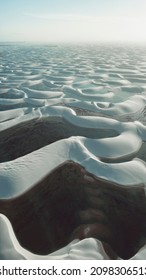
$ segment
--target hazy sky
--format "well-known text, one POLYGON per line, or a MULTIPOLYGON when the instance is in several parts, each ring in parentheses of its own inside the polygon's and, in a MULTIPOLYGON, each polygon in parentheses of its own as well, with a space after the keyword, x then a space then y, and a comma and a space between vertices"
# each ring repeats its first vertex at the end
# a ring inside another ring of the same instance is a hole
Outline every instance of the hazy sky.
POLYGON ((56 42, 76 42, 74 41, 82 42, 115 41, 146 41, 146 0, 0 0, 0 41, 21 41, 56 42))

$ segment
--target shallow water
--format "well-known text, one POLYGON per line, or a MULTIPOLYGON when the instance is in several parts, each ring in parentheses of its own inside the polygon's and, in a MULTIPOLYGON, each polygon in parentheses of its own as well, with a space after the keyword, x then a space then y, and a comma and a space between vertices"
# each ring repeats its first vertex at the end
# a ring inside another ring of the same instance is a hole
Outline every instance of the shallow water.
MULTIPOLYGON (((8 200, 26 192, 56 168, 62 164, 69 161, 75 162, 97 177, 118 185, 129 186, 142 186, 145 190, 146 178, 145 152, 146 132, 146 46, 102 45, 62 45, 0 44, 0 132, 1 136, 0 143, 0 198, 8 200)), ((0 237, 0 258, 19 258, 36 259, 39 255, 34 255, 20 245, 7 218, 0 215, 0 229, 2 233, 0 237)), ((85 258, 108 258, 99 240, 93 235, 85 240, 91 249, 85 258), (92 249, 94 242, 96 242, 95 251, 92 249)), ((72 247, 72 243, 54 255, 48 255, 47 258, 63 258, 63 252, 67 252, 66 258, 79 258, 83 258, 82 247, 83 241, 78 240, 73 246, 81 249, 79 257, 73 254, 73 257, 67 253, 72 247)), ((146 252, 142 250, 138 258, 146 258, 146 252)))

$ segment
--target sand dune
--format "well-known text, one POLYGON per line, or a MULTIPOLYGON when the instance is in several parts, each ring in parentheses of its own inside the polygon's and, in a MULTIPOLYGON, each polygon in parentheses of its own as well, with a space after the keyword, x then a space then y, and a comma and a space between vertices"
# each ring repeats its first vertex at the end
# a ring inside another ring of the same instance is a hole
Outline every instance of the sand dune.
POLYGON ((93 237, 107 243, 112 247, 116 254, 123 258, 128 258, 134 255, 145 242, 146 238, 145 236, 146 232, 145 222, 146 216, 146 205, 145 194, 143 188, 139 186, 129 187, 122 187, 99 179, 87 172, 79 165, 72 162, 67 162, 53 171, 44 179, 22 195, 12 199, 0 200, 0 212, 7 216, 11 222, 16 236, 23 247, 34 253, 44 255, 56 250, 66 245, 72 240, 93 237))
POLYGON ((0 211, 0 259, 122 259, 146 259, 145 222, 146 208, 145 204, 146 182, 146 85, 145 48, 139 47, 103 45, 56 45, 54 49, 51 45, 39 46, 9 44, 5 46, 1 43, 0 48, 1 55, 0 72, 0 211))

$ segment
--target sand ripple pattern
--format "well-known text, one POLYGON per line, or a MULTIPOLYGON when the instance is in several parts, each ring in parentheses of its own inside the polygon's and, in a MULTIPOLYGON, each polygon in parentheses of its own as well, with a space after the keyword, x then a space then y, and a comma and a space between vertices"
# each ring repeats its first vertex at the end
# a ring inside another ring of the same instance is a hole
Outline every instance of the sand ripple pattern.
MULTIPOLYGON (((146 67, 146 48, 137 46, 87 45, 45 45, 9 44, 0 46, 0 172, 0 199, 6 203, 11 199, 22 195, 40 182, 47 175, 64 163, 71 162, 77 164, 97 178, 116 184, 118 189, 122 185, 128 188, 134 186, 142 186, 145 192, 146 180, 146 67)), ((82 240, 75 239, 67 243, 64 247, 45 256, 32 252, 21 246, 10 221, 1 210, 0 219, 0 259, 110 259, 100 239, 88 236, 82 240), (88 250, 84 251, 85 245, 88 250)), ((146 259, 145 241, 131 258, 136 259, 146 259)))

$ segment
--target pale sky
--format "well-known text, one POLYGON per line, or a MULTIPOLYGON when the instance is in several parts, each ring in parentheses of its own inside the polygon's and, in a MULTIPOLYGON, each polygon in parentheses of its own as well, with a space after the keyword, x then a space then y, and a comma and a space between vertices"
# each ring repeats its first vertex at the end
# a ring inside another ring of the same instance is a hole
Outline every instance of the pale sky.
POLYGON ((107 41, 146 42, 146 0, 0 0, 0 42, 9 41, 48 42, 94 42, 107 41))

